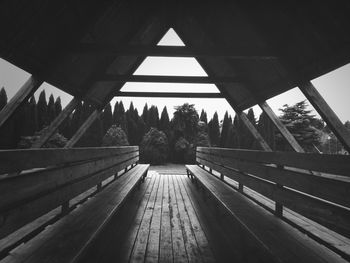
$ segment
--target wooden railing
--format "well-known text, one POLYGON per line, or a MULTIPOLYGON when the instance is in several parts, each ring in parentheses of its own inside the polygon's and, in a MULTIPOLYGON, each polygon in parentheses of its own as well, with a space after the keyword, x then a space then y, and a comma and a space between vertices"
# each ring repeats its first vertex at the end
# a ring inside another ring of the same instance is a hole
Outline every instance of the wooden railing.
POLYGON ((243 191, 243 187, 245 186, 276 202, 275 212, 278 216, 282 216, 283 207, 290 209, 324 226, 345 236, 350 237, 350 155, 344 155, 309 154, 289 152, 269 152, 250 150, 243 150, 215 148, 197 147, 196 160, 198 164, 208 167, 210 171, 214 170, 221 174, 222 179, 226 176, 238 182, 239 186, 239 191, 243 191))
POLYGON ((85 148, 61 149, 39 149, 17 150, 8 150, 0 151, 0 239, 15 231, 25 225, 58 207, 62 206, 62 212, 65 213, 70 207, 70 200, 90 189, 97 186, 97 192, 101 187, 103 181, 110 177, 117 175, 118 171, 124 170, 134 166, 139 160, 138 146, 131 146, 129 147, 85 148))

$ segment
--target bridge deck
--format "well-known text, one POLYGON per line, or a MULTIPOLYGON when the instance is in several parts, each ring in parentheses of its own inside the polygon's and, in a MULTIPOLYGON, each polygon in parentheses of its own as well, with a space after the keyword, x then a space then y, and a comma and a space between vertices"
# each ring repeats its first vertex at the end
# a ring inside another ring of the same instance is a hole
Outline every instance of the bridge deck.
POLYGON ((211 262, 216 261, 221 263, 224 259, 236 257, 229 245, 230 241, 227 218, 219 214, 217 209, 196 187, 186 175, 176 174, 160 174, 151 170, 145 182, 135 193, 115 217, 92 246, 81 262, 108 262, 112 259, 116 262, 125 262, 129 261, 136 262, 157 262, 158 258, 162 262, 211 262))

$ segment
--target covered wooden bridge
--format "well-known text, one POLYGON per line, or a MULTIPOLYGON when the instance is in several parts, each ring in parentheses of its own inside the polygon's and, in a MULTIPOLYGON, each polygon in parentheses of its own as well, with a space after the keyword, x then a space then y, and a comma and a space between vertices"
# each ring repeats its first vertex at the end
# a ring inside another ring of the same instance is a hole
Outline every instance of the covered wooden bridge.
POLYGON ((312 84, 311 80, 350 62, 350 1, 231 1, 227 3, 198 3, 186 1, 120 1, 116 0, 32 1, 5 0, 0 2, 0 57, 33 74, 0 113, 0 127, 4 126, 14 113, 45 81, 72 95, 72 100, 35 143, 32 150, 0 150, 0 254, 3 262, 238 262, 345 262, 350 260, 350 159, 348 155, 305 154, 303 149, 273 113, 266 100, 297 86, 322 117, 346 150, 350 152, 350 134, 312 84), (260 145, 260 151, 213 148, 197 148, 197 165, 171 167, 153 167, 138 163, 138 146, 107 148, 73 148, 75 144, 114 96, 128 96, 201 97, 224 97, 260 145), (195 57, 209 77, 159 76, 132 75, 147 56, 195 57), (219 90, 219 94, 191 93, 124 93, 119 90, 127 81, 187 83, 215 83, 219 90), (95 109, 63 149, 40 149, 82 100, 92 104, 95 109), (274 152, 250 122, 243 111, 258 103, 295 152, 274 152), (185 47, 156 45, 169 28, 173 28, 185 43, 185 47))

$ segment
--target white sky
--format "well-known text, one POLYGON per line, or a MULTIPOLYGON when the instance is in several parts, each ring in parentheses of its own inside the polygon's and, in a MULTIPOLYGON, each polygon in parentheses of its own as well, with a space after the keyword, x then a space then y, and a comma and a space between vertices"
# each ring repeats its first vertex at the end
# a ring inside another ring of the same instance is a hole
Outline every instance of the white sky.
MULTIPOLYGON (((334 71, 313 80, 312 82, 331 107, 343 122, 350 119, 350 110, 349 106, 350 90, 350 63, 334 71)), ((166 105, 171 118, 175 106, 188 102, 194 104, 199 113, 204 108, 210 119, 216 110, 221 120, 227 109, 231 115, 235 114, 225 99, 208 99, 166 98, 135 98, 123 97, 112 99, 112 107, 117 100, 122 100, 125 108, 128 108, 131 101, 138 110, 140 114, 145 103, 158 106, 159 113, 166 105)), ((171 75, 194 76, 206 76, 205 72, 194 58, 177 58, 155 57, 148 57, 134 74, 145 75, 171 75)), ((143 91, 166 92, 176 91, 181 92, 219 92, 214 84, 186 84, 164 83, 126 83, 121 91, 143 91)), ((31 75, 0 58, 0 87, 4 86, 7 92, 8 97, 11 98, 15 93, 28 78, 31 75)), ((297 87, 291 90, 268 100, 269 104, 275 112, 279 115, 279 110, 285 103, 290 105, 305 99, 297 87)), ((48 84, 44 83, 35 94, 37 98, 42 89, 46 90, 47 99, 52 92, 55 97, 60 96, 64 107, 71 100, 71 96, 48 84)), ((181 40, 171 28, 158 45, 184 45, 181 40)), ((262 112, 258 107, 254 107, 256 118, 262 112)))

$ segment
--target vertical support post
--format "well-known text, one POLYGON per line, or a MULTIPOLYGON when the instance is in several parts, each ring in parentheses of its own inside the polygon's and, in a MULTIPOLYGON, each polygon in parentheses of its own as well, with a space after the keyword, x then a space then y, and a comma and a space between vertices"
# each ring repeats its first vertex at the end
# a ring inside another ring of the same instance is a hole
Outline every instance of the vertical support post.
POLYGON ((50 125, 48 128, 45 132, 32 146, 32 148, 41 148, 51 137, 57 130, 61 124, 71 113, 76 107, 80 101, 79 99, 75 98, 73 98, 70 102, 63 110, 55 119, 50 125))
POLYGON ((279 119, 267 103, 265 100, 264 102, 260 103, 259 104, 260 107, 266 114, 273 123, 275 126, 293 149, 294 151, 302 153, 304 152, 304 150, 285 126, 279 119))
POLYGON ((298 86, 305 96, 313 106, 330 128, 331 130, 339 140, 347 151, 350 153, 350 133, 345 127, 338 117, 323 98, 310 81, 309 81, 298 86))
POLYGON ((243 193, 244 189, 244 185, 240 182, 238 184, 238 191, 241 193, 243 193))
POLYGON ((5 106, 1 111, 0 114, 0 128, 15 111, 18 107, 40 87, 43 82, 43 80, 42 80, 37 77, 32 75, 24 84, 18 91, 14 96, 5 106))
POLYGON ((97 190, 95 191, 100 192, 102 189, 102 182, 99 182, 97 185, 97 190))
POLYGON ((64 147, 65 148, 70 148, 74 146, 79 140, 86 131, 92 124, 100 115, 102 111, 100 110, 95 109, 85 121, 77 131, 67 143, 64 147))
POLYGON ((70 206, 69 208, 69 201, 64 202, 61 206, 61 214, 64 215, 68 214, 70 206))
POLYGON ((257 141, 262 149, 266 151, 273 151, 261 135, 257 130, 255 126, 249 120, 244 112, 236 112, 236 113, 242 121, 243 123, 246 127, 251 133, 252 135, 257 141))

